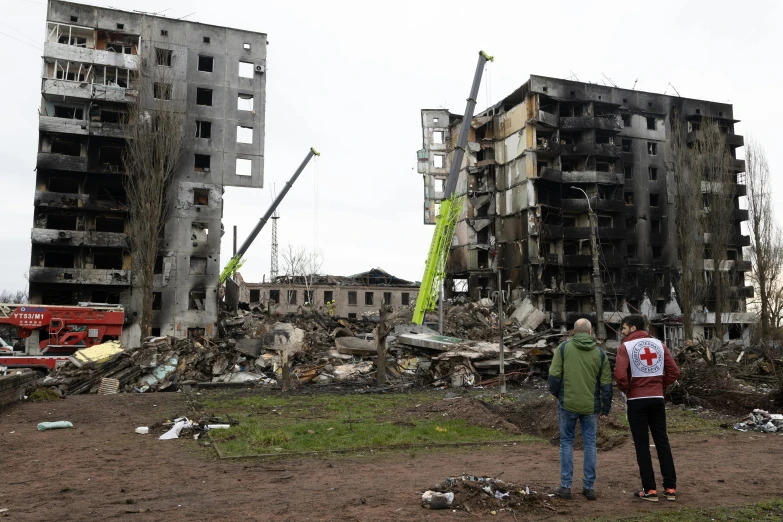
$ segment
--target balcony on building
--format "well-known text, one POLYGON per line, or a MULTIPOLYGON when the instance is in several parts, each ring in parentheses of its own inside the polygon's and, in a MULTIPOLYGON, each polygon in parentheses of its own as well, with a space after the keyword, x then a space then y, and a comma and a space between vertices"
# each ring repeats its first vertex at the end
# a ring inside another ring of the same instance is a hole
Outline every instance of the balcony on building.
POLYGON ((130 282, 129 276, 130 270, 98 269, 85 269, 50 267, 32 266, 29 270, 29 281, 32 283, 57 283, 75 285, 87 285, 91 284, 127 286, 130 282))
POLYGON ((115 248, 129 248, 128 235, 124 233, 89 231, 59 230, 33 228, 31 232, 31 239, 33 244, 42 245, 49 245, 70 247, 115 248))

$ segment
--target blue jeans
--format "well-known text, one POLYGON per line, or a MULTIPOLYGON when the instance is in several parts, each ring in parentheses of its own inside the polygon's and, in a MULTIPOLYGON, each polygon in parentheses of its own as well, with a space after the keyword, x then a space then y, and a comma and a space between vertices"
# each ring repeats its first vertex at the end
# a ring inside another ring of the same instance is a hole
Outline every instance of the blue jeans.
POLYGON ((583 489, 593 489, 596 476, 596 448, 597 414, 583 415, 571 412, 559 405, 558 409, 560 434, 560 452, 561 486, 565 488, 571 488, 573 473, 573 445, 577 420, 580 422, 584 447, 584 466, 583 471, 584 475, 583 484, 583 489))

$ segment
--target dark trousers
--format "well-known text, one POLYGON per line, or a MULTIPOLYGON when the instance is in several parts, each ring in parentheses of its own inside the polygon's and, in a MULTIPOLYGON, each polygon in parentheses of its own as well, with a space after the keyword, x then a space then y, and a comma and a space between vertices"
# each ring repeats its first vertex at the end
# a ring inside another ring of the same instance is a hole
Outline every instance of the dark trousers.
POLYGON ((649 446, 649 433, 651 433, 656 448, 662 476, 664 489, 676 488, 676 473, 666 429, 665 401, 661 398, 647 398, 627 400, 628 419, 635 447, 638 464, 644 490, 656 489, 656 484, 649 446))

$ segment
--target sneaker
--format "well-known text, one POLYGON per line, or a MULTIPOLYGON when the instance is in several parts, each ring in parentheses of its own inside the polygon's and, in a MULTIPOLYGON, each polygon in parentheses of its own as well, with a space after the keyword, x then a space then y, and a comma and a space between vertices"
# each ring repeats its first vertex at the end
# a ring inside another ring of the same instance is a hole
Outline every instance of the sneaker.
POLYGON ((677 493, 676 494, 676 489, 672 488, 666 488, 664 492, 664 495, 668 501, 676 501, 677 493))
POLYGON ((639 491, 634 493, 634 497, 639 499, 651 501, 655 502, 659 501, 656 490, 651 489, 646 491, 645 490, 639 491))
POLYGON ((596 497, 595 490, 591 488, 590 489, 584 488, 583 487, 582 494, 589 500, 596 500, 596 497))
POLYGON ((571 493, 571 489, 560 486, 559 486, 553 490, 554 495, 560 498, 565 499, 570 499, 572 498, 571 493))

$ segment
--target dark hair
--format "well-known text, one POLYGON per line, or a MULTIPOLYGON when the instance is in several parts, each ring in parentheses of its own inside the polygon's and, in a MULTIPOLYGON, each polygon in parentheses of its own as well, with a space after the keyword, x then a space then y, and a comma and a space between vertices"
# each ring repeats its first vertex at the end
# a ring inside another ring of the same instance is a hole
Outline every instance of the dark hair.
POLYGON ((624 317, 622 321, 622 325, 626 325, 629 327, 636 327, 637 330, 641 331, 645 330, 645 323, 644 319, 642 315, 629 315, 624 317))

